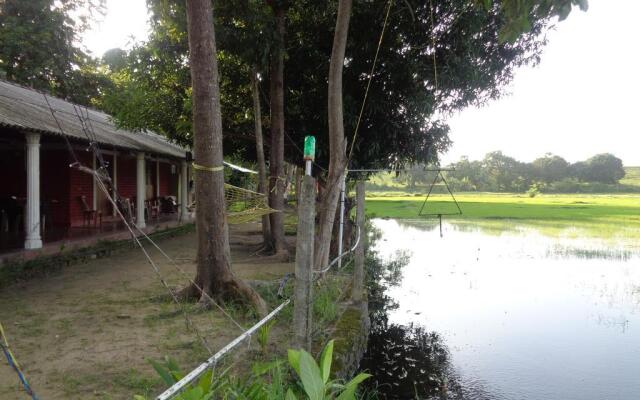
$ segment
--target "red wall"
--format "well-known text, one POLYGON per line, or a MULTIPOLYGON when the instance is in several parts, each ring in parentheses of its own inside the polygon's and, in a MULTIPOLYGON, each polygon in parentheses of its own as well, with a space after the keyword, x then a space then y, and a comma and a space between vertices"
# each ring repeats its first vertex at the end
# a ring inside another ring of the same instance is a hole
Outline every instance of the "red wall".
POLYGON ((49 206, 49 215, 52 220, 46 222, 49 227, 51 223, 57 225, 68 226, 70 216, 71 202, 68 182, 71 171, 69 167, 70 156, 67 150, 55 149, 48 149, 46 144, 41 147, 40 171, 41 193, 41 201, 49 206))
MULTIPOLYGON (((93 203, 93 177, 85 172, 82 172, 76 169, 70 169, 69 172, 69 216, 71 225, 82 225, 83 219, 83 207, 79 196, 86 196, 86 201, 89 207, 92 207, 93 203)), ((86 152, 76 152, 77 157, 81 164, 92 167, 92 153, 86 152)))
POLYGON ((133 199, 136 195, 136 176, 137 174, 136 169, 137 165, 136 164, 137 160, 133 157, 120 154, 119 153, 117 163, 117 189, 121 197, 133 199))
POLYGON ((13 196, 22 197, 26 197, 26 172, 25 149, 17 147, 15 148, 0 149, 0 169, 3 173, 0 173, 0 197, 9 197, 13 196))
POLYGON ((171 194, 170 188, 171 170, 171 165, 167 163, 161 162, 160 165, 160 196, 167 196, 171 194))
MULTIPOLYGON (((51 220, 46 221, 49 228, 53 223, 57 226, 77 226, 83 224, 83 207, 79 197, 85 195, 88 206, 93 208, 93 177, 86 173, 69 167, 71 157, 66 149, 54 141, 43 140, 40 150, 41 158, 40 163, 41 201, 49 203, 49 213, 51 220)), ((0 197, 16 196, 23 199, 26 197, 26 171, 25 150, 19 143, 13 148, 0 148, 0 168, 6 173, 0 174, 0 197)), ((125 198, 135 199, 136 195, 137 162, 136 157, 128 154, 119 154, 117 161, 117 189, 120 195, 125 198)), ((177 174, 171 174, 171 164, 164 162, 160 162, 160 196, 167 196, 177 193, 177 174)), ((93 154, 86 151, 76 151, 76 155, 82 165, 92 167, 93 154)), ((153 196, 155 198, 156 172, 156 160, 147 163, 151 177, 151 183, 154 187, 153 196)), ((110 173, 113 165, 112 156, 105 155, 105 159, 110 165, 110 173)), ((175 172, 180 173, 177 166, 175 172)), ((107 216, 103 211, 103 217, 107 216)))

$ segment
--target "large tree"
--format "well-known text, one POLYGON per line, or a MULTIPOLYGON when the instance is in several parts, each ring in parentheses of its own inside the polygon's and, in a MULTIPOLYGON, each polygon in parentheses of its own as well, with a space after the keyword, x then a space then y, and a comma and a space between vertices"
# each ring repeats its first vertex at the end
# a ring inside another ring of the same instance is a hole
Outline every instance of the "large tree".
POLYGON ((287 0, 267 0, 273 11, 275 22, 275 42, 271 53, 270 64, 269 87, 271 111, 271 135, 269 187, 269 206, 277 211, 270 214, 270 224, 272 240, 272 244, 276 254, 285 258, 289 255, 284 233, 284 196, 285 188, 284 155, 285 116, 284 109, 285 105, 284 101, 285 93, 284 87, 285 51, 286 13, 289 6, 287 0))
POLYGON ((535 178, 543 182, 548 183, 559 181, 565 178, 568 178, 570 174, 569 167, 569 163, 563 158, 559 156, 548 153, 545 156, 537 158, 531 163, 533 173, 535 178))
POLYGON ((326 186, 320 202, 319 213, 319 222, 317 238, 315 245, 315 269, 323 269, 328 262, 332 233, 338 200, 347 162, 346 155, 346 143, 344 131, 342 80, 344 62, 352 4, 352 0, 339 0, 328 77, 328 102, 327 107, 328 111, 329 145, 329 168, 326 186))
POLYGON ((97 97, 101 88, 110 83, 99 70, 97 62, 77 45, 78 35, 84 31, 94 15, 102 13, 104 9, 104 0, 5 0, 0 2, 0 75, 12 81, 39 89, 84 105, 90 104, 92 98, 97 97))
POLYGON ((197 272, 194 285, 188 286, 182 293, 188 297, 197 297, 206 304, 210 295, 220 299, 240 299, 254 305, 259 313, 266 314, 266 304, 258 294, 248 285, 234 276, 230 268, 230 252, 225 204, 222 141, 222 120, 220 108, 220 97, 213 16, 210 0, 187 0, 187 11, 190 67, 193 91, 193 112, 194 150, 196 169, 197 238, 198 242, 197 259, 197 272))
MULTIPOLYGON (((435 0, 428 2, 413 0, 395 2, 389 18, 357 138, 353 134, 384 19, 387 1, 377 0, 358 4, 353 10, 350 22, 351 27, 342 62, 344 137, 354 150, 350 168, 392 167, 403 164, 438 163, 438 154, 449 146, 448 127, 444 121, 449 114, 469 105, 481 103, 500 96, 518 66, 537 62, 545 42, 544 36, 559 8, 543 8, 536 0, 533 8, 527 10, 527 29, 512 26, 511 0, 477 3, 469 0, 435 0), (507 31, 516 31, 517 35, 507 36, 507 31)), ((330 70, 339 2, 320 3, 310 0, 292 2, 273 0, 267 2, 272 10, 270 32, 263 41, 255 41, 254 47, 269 49, 271 67, 263 82, 269 89, 270 161, 272 207, 279 209, 285 175, 278 169, 282 156, 291 163, 302 163, 299 148, 306 134, 317 135, 317 174, 325 187, 332 189, 336 174, 336 167, 330 177, 321 170, 334 162, 342 151, 327 118, 329 105, 329 80, 327 74, 330 70), (288 40, 284 35, 285 22, 288 40)), ((223 124, 227 132, 224 148, 245 149, 254 121, 249 118, 252 98, 247 76, 252 66, 242 54, 247 46, 239 46, 235 35, 224 34, 220 42, 221 49, 223 124)), ((138 113, 139 126, 144 128, 148 119, 152 126, 156 117, 184 129, 188 140, 189 126, 182 123, 187 107, 173 106, 162 101, 148 101, 158 95, 144 93, 142 104, 154 104, 149 113, 144 115, 144 107, 126 107, 127 113, 138 113), (169 120, 166 115, 179 114, 169 120)), ((162 23, 154 25, 154 38, 179 37, 173 42, 180 43, 181 27, 180 2, 151 0, 152 11, 162 23)), ((151 48, 151 59, 131 73, 143 84, 147 79, 136 74, 151 75, 156 70, 167 71, 169 77, 182 68, 185 50, 170 45, 167 53, 151 48)), ((246 30, 253 26, 235 0, 215 6, 229 11, 222 22, 223 33, 234 27, 246 30)), ((167 91, 182 100, 189 95, 188 87, 178 79, 166 79, 155 92, 167 91)), ((272 217, 274 236, 282 232, 279 213, 272 217)), ((256 157, 249 152, 243 151, 243 156, 256 157)), ((285 248, 283 236, 278 249, 285 248)), ((250 5, 257 2, 245 0, 250 5)))

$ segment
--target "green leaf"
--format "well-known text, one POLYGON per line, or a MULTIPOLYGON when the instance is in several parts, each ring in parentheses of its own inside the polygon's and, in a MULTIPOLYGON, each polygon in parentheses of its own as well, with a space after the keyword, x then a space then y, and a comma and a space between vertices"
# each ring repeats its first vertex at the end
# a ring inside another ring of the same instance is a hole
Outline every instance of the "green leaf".
POLYGON ((153 360, 148 360, 148 361, 164 382, 166 384, 170 386, 176 383, 177 382, 173 377, 172 375, 164 366, 157 362, 153 360))
POLYGON ((297 398, 294 393, 293 393, 291 389, 288 389, 286 393, 286 395, 285 400, 297 400, 297 398))
POLYGON ((365 373, 360 373, 345 385, 346 386, 352 386, 352 385, 356 386, 358 385, 365 380, 371 377, 372 375, 365 373))
POLYGON ((181 396, 184 400, 201 400, 204 395, 204 394, 203 390, 199 387, 195 387, 188 390, 184 392, 181 396))
POLYGON ((147 399, 143 396, 138 395, 134 395, 134 400, 145 400, 147 399))
POLYGON ((322 352, 320 358, 320 366, 322 379, 325 385, 328 381, 330 376, 334 344, 334 340, 330 340, 325 347, 322 352))
POLYGON ((320 370, 317 364, 311 355, 307 351, 301 350, 299 355, 300 371, 300 380, 305 391, 310 400, 323 400, 325 392, 325 386, 321 376, 320 370))
POLYGON ((346 387, 344 391, 335 399, 337 400, 356 400, 355 393, 357 386, 358 385, 354 386, 350 386, 346 387))
POLYGON ((274 360, 276 361, 266 362, 256 362, 252 367, 252 371, 254 375, 259 376, 263 375, 271 371, 280 366, 283 362, 282 360, 274 360))
POLYGON ((343 392, 338 396, 336 400, 356 400, 355 393, 359 384, 370 377, 371 375, 364 373, 359 374, 346 384, 343 392))
POLYGON ((288 360, 290 365, 298 375, 299 377, 300 375, 300 351, 288 349, 288 360))
POLYGON ((213 382, 212 378, 213 370, 209 369, 205 374, 203 374, 199 380, 198 385, 203 391, 203 393, 207 393, 211 391, 211 387, 213 382))

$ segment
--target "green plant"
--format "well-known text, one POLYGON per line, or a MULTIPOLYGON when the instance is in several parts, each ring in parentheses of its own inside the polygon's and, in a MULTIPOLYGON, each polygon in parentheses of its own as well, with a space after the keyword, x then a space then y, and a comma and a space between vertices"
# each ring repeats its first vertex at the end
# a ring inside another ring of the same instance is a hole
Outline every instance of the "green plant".
MULTIPOLYGON (((365 374, 360 374, 344 385, 336 380, 330 380, 334 343, 332 339, 322 351, 318 364, 309 353, 303 350, 289 350, 288 355, 289 364, 296 374, 299 380, 296 386, 289 386, 286 378, 281 368, 282 362, 278 360, 266 363, 257 363, 252 366, 253 375, 248 379, 240 379, 236 377, 229 377, 226 370, 213 377, 213 370, 209 371, 174 399, 179 400, 208 400, 215 399, 272 400, 277 399, 296 400, 300 399, 309 400, 355 400, 358 385, 371 375, 365 374), (298 397, 298 392, 302 392, 303 397, 298 397)), ((166 357, 164 363, 150 361, 156 371, 167 385, 171 386, 181 379, 183 375, 174 361, 166 357)), ((135 395, 134 400, 145 400, 145 396, 135 395)))
POLYGON ((261 326, 258 331, 257 338, 259 344, 264 355, 267 353, 267 347, 269 339, 271 329, 277 320, 272 320, 267 323, 261 326))
POLYGON ((537 183, 533 183, 529 188, 526 193, 530 198, 533 198, 537 196, 540 192, 540 188, 538 184, 537 183))
POLYGON ((314 293, 313 305, 314 321, 318 321, 318 324, 323 325, 336 319, 338 315, 338 306, 336 300, 340 297, 342 284, 338 280, 338 278, 328 276, 325 280, 323 285, 318 288, 314 293))
MULTIPOLYGON (((299 378, 307 398, 310 400, 322 400, 326 399, 347 400, 356 400, 356 391, 360 383, 371 376, 368 374, 361 373, 345 384, 341 384, 334 380, 329 380, 330 377, 334 343, 332 339, 325 347, 320 356, 320 364, 318 364, 309 353, 303 350, 289 350, 288 355, 289 362, 299 378)), ((286 400, 293 400, 298 399, 290 388, 286 394, 286 400)))

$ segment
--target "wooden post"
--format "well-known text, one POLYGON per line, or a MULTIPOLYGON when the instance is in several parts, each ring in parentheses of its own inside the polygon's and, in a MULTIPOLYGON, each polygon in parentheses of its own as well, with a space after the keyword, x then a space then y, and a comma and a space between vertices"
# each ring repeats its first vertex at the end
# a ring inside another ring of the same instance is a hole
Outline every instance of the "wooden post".
POLYGON ((311 347, 312 305, 312 287, 314 251, 315 219, 315 179, 307 175, 303 177, 301 194, 298 210, 297 242, 296 247, 294 305, 293 327, 296 347, 310 351, 311 347))
POLYGON ((357 247, 355 250, 355 262, 353 279, 352 298, 353 302, 359 302, 363 301, 364 293, 364 273, 365 251, 365 233, 364 229, 365 219, 365 182, 359 179, 356 186, 356 208, 356 223, 357 227, 360 231, 360 239, 357 247))

